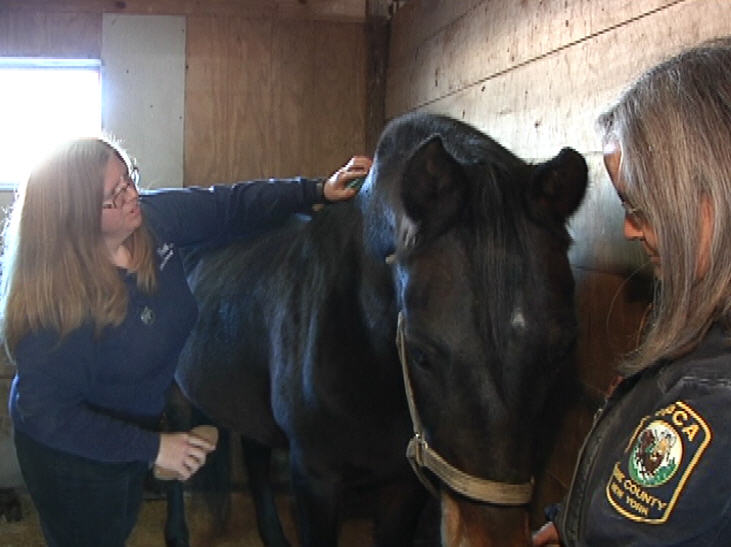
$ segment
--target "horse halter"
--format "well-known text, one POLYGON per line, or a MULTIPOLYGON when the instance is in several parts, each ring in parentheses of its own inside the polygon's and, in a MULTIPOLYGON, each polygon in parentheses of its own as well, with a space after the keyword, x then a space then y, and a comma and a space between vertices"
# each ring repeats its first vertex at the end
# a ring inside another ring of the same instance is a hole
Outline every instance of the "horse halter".
POLYGON ((428 469, 454 491, 476 501, 498 505, 511 506, 525 505, 531 501, 533 488, 533 478, 529 482, 518 484, 488 480, 470 475, 454 467, 429 446, 425 439, 423 428, 415 403, 408 365, 405 336, 405 320, 401 311, 398 316, 396 343, 403 374, 406 395, 414 433, 407 447, 406 455, 414 471, 421 482, 435 497, 439 497, 437 489, 431 479, 424 473, 423 468, 428 469))

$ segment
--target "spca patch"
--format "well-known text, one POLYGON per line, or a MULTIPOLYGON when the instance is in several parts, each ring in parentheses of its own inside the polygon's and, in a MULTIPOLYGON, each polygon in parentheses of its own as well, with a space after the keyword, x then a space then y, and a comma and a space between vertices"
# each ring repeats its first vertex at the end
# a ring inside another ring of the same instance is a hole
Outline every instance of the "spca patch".
POLYGON ((710 428, 701 416, 685 402, 678 401, 642 419, 625 449, 623 458, 616 462, 606 487, 606 495, 609 502, 621 515, 635 521, 653 524, 661 524, 667 521, 688 480, 702 457, 712 437, 710 428))

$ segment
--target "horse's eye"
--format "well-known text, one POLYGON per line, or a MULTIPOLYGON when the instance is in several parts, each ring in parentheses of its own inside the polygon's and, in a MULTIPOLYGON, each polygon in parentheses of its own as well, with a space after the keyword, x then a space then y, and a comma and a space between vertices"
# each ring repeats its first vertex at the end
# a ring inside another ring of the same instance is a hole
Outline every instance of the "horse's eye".
POLYGON ((429 361, 425 352, 418 348, 414 348, 409 350, 409 359, 412 365, 416 367, 423 368, 428 368, 429 364, 429 361))

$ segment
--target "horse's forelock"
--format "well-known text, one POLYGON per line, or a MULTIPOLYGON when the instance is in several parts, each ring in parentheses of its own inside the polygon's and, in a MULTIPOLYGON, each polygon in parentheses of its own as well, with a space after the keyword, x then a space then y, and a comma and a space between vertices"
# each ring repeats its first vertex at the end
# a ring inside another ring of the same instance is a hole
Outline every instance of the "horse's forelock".
POLYGON ((476 309, 479 330, 489 337, 488 342, 497 349, 505 347, 510 328, 510 319, 520 298, 520 292, 525 286, 527 246, 526 239, 524 202, 519 189, 524 182, 514 166, 510 170, 495 164, 479 166, 482 171, 470 177, 472 196, 467 202, 466 224, 462 231, 464 240, 469 250, 467 255, 471 257, 474 285, 473 289, 481 304, 476 309))
MULTIPOLYGON (((510 319, 525 283, 527 247, 525 199, 524 195, 530 172, 530 166, 492 139, 472 126, 450 118, 420 113, 414 113, 392 121, 384 133, 377 149, 376 159, 391 176, 384 178, 384 182, 395 186, 380 189, 387 194, 396 215, 403 218, 405 214, 398 199, 403 170, 408 160, 420 145, 436 135, 440 136, 445 149, 460 165, 465 174, 468 195, 463 213, 457 216, 451 229, 456 230, 464 244, 471 262, 467 267, 472 273, 472 290, 481 303, 476 309, 478 328, 487 337, 486 342, 497 349, 504 347, 510 330, 510 319)), ((411 237, 406 241, 398 241, 399 233, 397 229, 393 235, 397 249, 402 256, 420 252, 429 247, 429 241, 411 237)))
MULTIPOLYGON (((479 330, 492 339, 488 341, 496 348, 503 347, 507 338, 511 316, 521 289, 524 285, 526 246, 524 193, 530 172, 529 166, 498 143, 469 125, 449 118, 421 115, 417 115, 400 121, 387 145, 391 147, 405 144, 413 150, 422 142, 434 135, 440 135, 446 150, 461 166, 466 178, 468 196, 465 202, 465 210, 456 220, 455 228, 467 249, 474 286, 470 288, 482 304, 476 308, 479 330)), ((427 247, 429 242, 419 242, 427 247)))

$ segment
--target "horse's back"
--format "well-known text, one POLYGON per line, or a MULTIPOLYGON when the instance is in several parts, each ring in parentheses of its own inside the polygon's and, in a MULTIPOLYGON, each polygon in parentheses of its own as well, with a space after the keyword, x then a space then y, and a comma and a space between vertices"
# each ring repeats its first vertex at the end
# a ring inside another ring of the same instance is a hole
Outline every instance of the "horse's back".
POLYGON ((243 241, 234 242, 221 249, 200 253, 187 276, 199 307, 199 317, 181 353, 176 374, 176 380, 188 399, 218 424, 269 446, 285 446, 286 439, 275 422, 271 411, 269 358, 270 354, 269 329, 266 321, 276 282, 278 257, 305 226, 299 222, 294 222, 243 241))

